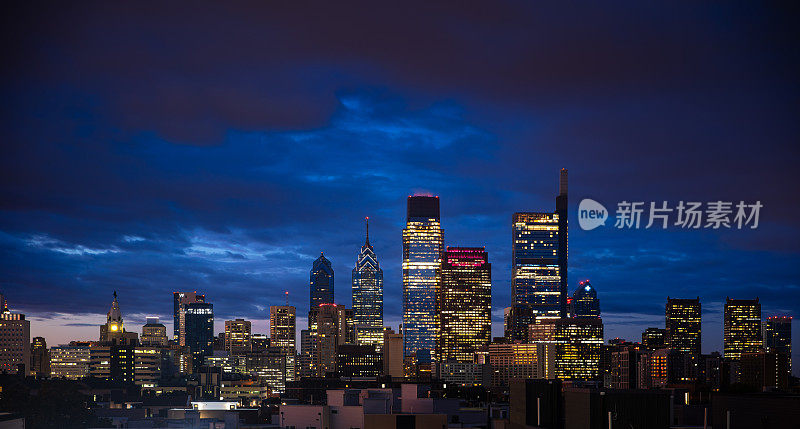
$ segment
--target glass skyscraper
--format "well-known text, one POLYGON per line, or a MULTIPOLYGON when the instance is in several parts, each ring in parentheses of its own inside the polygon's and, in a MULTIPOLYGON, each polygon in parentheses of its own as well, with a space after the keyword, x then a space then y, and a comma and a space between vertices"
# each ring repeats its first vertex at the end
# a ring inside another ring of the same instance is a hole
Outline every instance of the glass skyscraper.
POLYGON ((193 302, 191 303, 182 304, 180 315, 180 323, 181 329, 179 333, 179 342, 180 346, 188 346, 193 356, 193 367, 198 368, 203 365, 204 357, 213 354, 213 349, 214 333, 213 329, 214 323, 213 304, 204 302, 193 302))
MULTIPOLYGON (((322 304, 334 304, 334 273, 330 261, 323 256, 325 255, 321 252, 320 257, 314 261, 312 268, 310 272, 310 318, 312 312, 322 304)), ((309 319, 309 326, 313 325, 315 321, 309 319)))
POLYGON ((697 356, 701 355, 701 306, 699 298, 693 299, 668 298, 665 310, 665 323, 666 331, 665 344, 667 348, 697 356))
POLYGON ((574 309, 573 316, 576 317, 600 317, 600 306, 596 291, 588 280, 580 282, 578 287, 573 294, 572 304, 574 309))
POLYGON ((444 255, 442 266, 442 281, 437 298, 437 313, 439 317, 439 331, 436 354, 439 361, 473 362, 475 352, 486 351, 491 340, 491 265, 488 261, 488 254, 483 247, 448 247, 444 255))
POLYGON ((179 339, 180 323, 180 313, 182 304, 185 304, 195 302, 205 302, 205 295, 194 292, 173 292, 174 325, 173 330, 175 339, 179 339))
POLYGON ((366 218, 366 236, 365 243, 361 248, 354 268, 352 272, 352 295, 354 319, 356 334, 356 344, 361 345, 374 345, 379 352, 383 342, 383 272, 379 265, 377 257, 372 246, 369 241, 368 218, 366 218))
POLYGON ((791 328, 792 316, 769 316, 764 324, 764 343, 765 351, 785 354, 788 358, 788 366, 790 374, 792 366, 791 363, 792 345, 791 328))
POLYGON ((443 249, 443 231, 440 224, 439 198, 430 196, 409 196, 407 202, 407 224, 402 234, 403 244, 403 323, 404 357, 409 366, 418 364, 429 365, 434 358, 435 342, 437 335, 436 294, 441 282, 441 261, 443 249))
POLYGON ((727 359, 738 360, 742 353, 748 353, 762 351, 763 346, 761 328, 761 307, 758 298, 752 299, 736 299, 726 298, 724 309, 724 350, 723 357, 727 359))
POLYGON ((513 214, 512 223, 512 292, 513 304, 511 310, 512 327, 511 332, 512 340, 527 341, 528 326, 540 319, 555 319, 567 316, 567 267, 568 245, 567 202, 567 169, 560 170, 559 193, 556 199, 556 212, 521 212, 513 214))

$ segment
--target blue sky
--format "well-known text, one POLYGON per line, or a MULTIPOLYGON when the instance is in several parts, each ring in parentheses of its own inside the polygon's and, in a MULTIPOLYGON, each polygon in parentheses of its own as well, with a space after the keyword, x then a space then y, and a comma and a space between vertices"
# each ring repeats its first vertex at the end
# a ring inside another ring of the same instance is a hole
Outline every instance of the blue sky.
POLYGON ((308 309, 308 271, 321 250, 334 264, 337 300, 350 305, 350 273, 363 240, 363 217, 371 217, 371 239, 384 270, 387 325, 400 323, 401 241, 406 196, 422 192, 440 195, 446 245, 485 245, 493 265, 493 301, 496 335, 510 299, 510 224, 512 212, 553 210, 559 168, 570 170, 570 289, 588 277, 599 292, 608 337, 637 339, 644 327, 662 326, 665 297, 702 297, 704 352, 721 349, 724 297, 760 297, 766 314, 798 314, 800 307, 798 161, 798 67, 791 13, 761 5, 674 3, 662 6, 614 3, 550 9, 509 1, 498 5, 316 7, 312 13, 286 5, 238 4, 191 10, 170 4, 153 11, 130 4, 57 5, 12 11, 3 30, 11 41, 2 70, 3 132, 0 178, 0 288, 12 307, 33 319, 33 333, 55 343, 95 337, 116 289, 129 327, 154 314, 171 323, 171 291, 200 290, 214 303, 217 322, 240 316, 255 320, 255 330, 266 330, 267 306, 282 303, 285 289, 301 315, 308 309), (612 207, 619 201, 762 201, 758 230, 579 230, 574 219, 578 201, 587 196, 612 207))

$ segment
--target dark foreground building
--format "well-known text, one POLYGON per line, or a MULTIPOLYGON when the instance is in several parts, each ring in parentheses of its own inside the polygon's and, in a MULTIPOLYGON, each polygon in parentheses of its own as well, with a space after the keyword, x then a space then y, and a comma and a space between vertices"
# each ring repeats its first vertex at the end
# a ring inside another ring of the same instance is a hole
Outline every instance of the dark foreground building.
POLYGON ((636 389, 624 390, 566 387, 558 380, 524 380, 518 379, 511 382, 510 409, 510 428, 532 427, 546 429, 607 429, 611 418, 611 428, 630 428, 669 429, 673 415, 672 392, 665 390, 640 390, 636 389))

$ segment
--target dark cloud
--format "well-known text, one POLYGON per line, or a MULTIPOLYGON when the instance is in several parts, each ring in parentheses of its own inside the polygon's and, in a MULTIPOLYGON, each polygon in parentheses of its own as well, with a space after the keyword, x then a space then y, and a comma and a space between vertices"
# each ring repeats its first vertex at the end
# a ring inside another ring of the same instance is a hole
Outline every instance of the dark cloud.
POLYGON ((510 300, 510 216, 516 210, 553 210, 558 168, 569 167, 571 202, 590 196, 612 207, 621 200, 763 201, 761 227, 751 231, 580 231, 573 221, 570 238, 570 278, 590 278, 600 292, 610 335, 628 335, 662 319, 665 296, 701 296, 715 324, 714 307, 727 296, 761 296, 766 312, 798 312, 799 200, 797 70, 795 14, 773 6, 672 3, 667 7, 610 3, 553 8, 520 2, 499 4, 312 5, 248 3, 206 5, 98 3, 42 5, 11 10, 4 16, 4 64, 0 66, 3 140, 0 167, 0 287, 14 306, 49 321, 57 314, 104 314, 113 290, 119 291, 125 313, 169 316, 173 289, 203 290, 215 304, 216 317, 265 318, 266 307, 282 300, 285 289, 301 314, 307 310, 308 268, 321 250, 332 259, 337 275, 337 299, 349 303, 349 274, 363 236, 362 217, 371 216, 371 237, 385 270, 387 320, 399 320, 401 237, 405 195, 422 190, 440 195, 447 244, 486 245, 493 265, 495 319, 510 300))

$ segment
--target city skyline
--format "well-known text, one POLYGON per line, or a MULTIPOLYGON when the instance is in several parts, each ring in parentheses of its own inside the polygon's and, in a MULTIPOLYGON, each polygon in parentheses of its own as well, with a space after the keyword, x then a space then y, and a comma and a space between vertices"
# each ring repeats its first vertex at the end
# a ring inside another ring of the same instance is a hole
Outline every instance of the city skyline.
POLYGON ((45 20, 38 11, 12 11, 7 29, 17 41, 6 62, 2 91, 10 107, 3 116, 7 131, 0 164, 0 292, 31 321, 31 335, 46 337, 48 345, 95 337, 115 289, 124 303, 127 324, 140 327, 151 314, 172 329, 169 293, 197 291, 214 303, 216 333, 226 320, 251 319, 253 332, 265 333, 269 306, 284 304, 287 289, 301 328, 306 327, 308 270, 322 251, 340 275, 334 301, 350 306, 348 274, 363 237, 363 217, 370 216, 371 238, 384 271, 385 323, 396 329, 402 314, 401 233, 408 194, 440 195, 445 246, 483 245, 493 261, 493 336, 500 336, 504 309, 511 300, 510 216, 517 212, 552 212, 556 170, 570 169, 569 293, 588 278, 601 298, 605 336, 636 340, 646 327, 662 327, 665 297, 701 298, 703 313, 703 352, 722 350, 724 298, 760 299, 763 315, 800 315, 800 240, 796 130, 797 63, 788 15, 766 5, 626 7, 592 5, 569 14, 509 5, 466 5, 458 10, 432 8, 424 18, 400 9, 381 14, 367 7, 353 12, 325 4, 314 17, 286 9, 263 14, 232 8, 230 18, 210 32, 206 12, 167 5, 154 14, 110 4, 101 14, 86 5, 51 6, 45 20), (758 230, 613 229, 610 224, 589 232, 577 228, 576 208, 581 198, 593 198, 612 210, 619 201, 759 201, 764 204, 758 230), (275 44, 275 33, 284 34, 285 43, 275 44))
MULTIPOLYGON (((265 322, 263 332, 269 334, 270 330, 269 328, 270 310, 271 309, 267 308, 267 314, 265 318, 258 317, 254 319, 247 318, 247 323, 256 322, 252 325, 258 326, 260 322, 265 322)), ((225 326, 232 321, 231 319, 215 317, 214 322, 214 329, 213 331, 215 335, 219 332, 226 332, 225 326), (221 325, 222 329, 219 328, 221 325)), ((503 336, 502 328, 503 330, 502 320, 499 327, 496 315, 493 318, 493 337, 498 336, 503 336)), ((791 314, 777 314, 767 313, 766 311, 762 311, 761 316, 762 322, 766 322, 768 317, 772 317, 789 316, 791 320, 791 314)), ((135 332, 139 332, 142 326, 149 322, 146 319, 144 323, 126 326, 126 331, 135 332)), ((69 341, 57 342, 51 343, 54 345, 64 344, 65 345, 70 341, 85 341, 83 340, 96 341, 90 336, 87 338, 68 338, 69 341)), ((206 294, 201 294, 197 291, 191 291, 193 292, 180 293, 181 296, 186 295, 196 296, 200 299, 204 299, 206 294)), ((343 305, 349 309, 352 309, 352 303, 345 300, 335 300, 337 305, 343 305)), ((328 262, 324 255, 322 255, 314 260, 314 266, 311 271, 313 273, 315 268, 320 260, 324 260, 328 262)), ((623 338, 629 341, 637 342, 640 339, 635 334, 623 338)), ((661 328, 664 326, 663 319, 661 324, 655 323, 647 325, 647 328, 661 328)), ((576 280, 578 289, 582 288, 584 283, 588 283, 588 280, 576 280)), ((31 323, 31 337, 37 337, 36 332, 38 331, 34 328, 35 324, 31 323)), ((707 317, 703 317, 704 322, 703 323, 704 329, 703 334, 705 336, 708 328, 707 323, 707 317)), ((703 345, 703 352, 707 353, 715 351, 722 352, 723 348, 707 350, 703 345)), ((299 354, 300 348, 299 349, 300 340, 300 333, 298 329, 297 334, 297 351, 299 354)), ((114 306, 118 306, 117 301, 116 291, 113 292, 113 302, 114 306)), ((607 341, 613 338, 619 338, 619 336, 605 335, 605 340, 607 341)), ((287 303, 289 294, 286 290, 282 296, 287 303)), ((393 328, 397 328, 397 324, 386 323, 385 326, 393 328)), ((175 298, 180 292, 173 292, 173 302, 175 298)), ((496 313, 497 305, 493 305, 493 312, 496 313)), ((146 318, 155 317, 163 317, 156 315, 150 315, 146 318)), ((496 287, 493 282, 492 286, 493 294, 496 287)), ((599 299, 602 295, 602 290, 597 294, 599 299)), ((252 333, 262 332, 254 328, 252 333)), ((348 293, 352 294, 352 290, 346 287, 348 293)), ((445 247, 450 247, 446 241, 444 241, 445 247)), ((748 300, 751 298, 739 298, 739 300, 748 300)), ((90 326, 96 331, 97 326, 95 325, 90 326)), ((8 297, 4 296, 4 301, 8 302, 8 297)), ((367 245, 371 246, 367 237, 367 245)), ((670 297, 666 297, 665 302, 668 301, 670 297)), ((798 353, 795 351, 792 354, 793 356, 798 353)), ((436 199, 438 204, 439 199, 437 195, 436 199)), ((362 251, 366 244, 361 246, 362 251)), ((302 317, 301 318, 297 318, 297 320, 304 320, 302 317)), ((21 311, 13 311, 16 313, 21 313, 21 311)), ((511 306, 511 301, 506 304, 511 306)), ((726 297, 726 301, 730 299, 730 297, 726 297)), ((758 301, 758 297, 754 297, 755 300, 758 301)), ((687 301, 693 298, 685 298, 687 301)), ((789 323, 794 323, 792 319, 789 323)), ((642 330, 639 334, 644 331, 643 327, 642 330)), ((313 290, 312 286, 309 291, 313 290)), ((331 266, 333 266, 332 260, 331 262, 331 266)), ((30 316, 26 319, 30 320, 30 316)), ((169 326, 168 322, 165 326, 169 326)), ((793 372, 797 372, 796 368, 793 372)), ((606 324, 605 319, 603 324, 606 324)), ((46 336, 42 335, 45 339, 46 336)), ((402 321, 398 321, 399 324, 402 321)), ((90 323, 87 323, 88 326, 90 323)))

